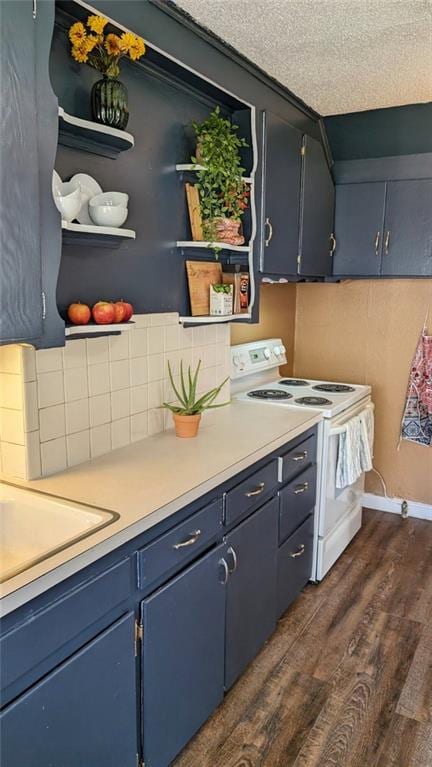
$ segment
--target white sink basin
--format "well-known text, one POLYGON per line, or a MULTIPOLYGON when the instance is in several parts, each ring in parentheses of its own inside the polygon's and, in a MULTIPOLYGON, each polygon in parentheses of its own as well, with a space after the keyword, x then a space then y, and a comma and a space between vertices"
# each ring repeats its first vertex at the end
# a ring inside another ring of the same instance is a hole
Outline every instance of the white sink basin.
POLYGON ((118 519, 119 515, 113 512, 95 509, 39 493, 14 487, 5 483, 0 483, 0 583, 4 581, 76 542, 118 519))

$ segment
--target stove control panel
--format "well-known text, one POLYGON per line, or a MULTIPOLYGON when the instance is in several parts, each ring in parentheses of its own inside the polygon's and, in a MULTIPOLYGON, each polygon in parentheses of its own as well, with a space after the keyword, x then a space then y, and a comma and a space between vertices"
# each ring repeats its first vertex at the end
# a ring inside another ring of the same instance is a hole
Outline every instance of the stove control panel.
POLYGON ((259 371, 270 370, 286 363, 286 349, 281 339, 267 339, 246 344, 242 344, 231 347, 231 378, 233 379, 259 371))

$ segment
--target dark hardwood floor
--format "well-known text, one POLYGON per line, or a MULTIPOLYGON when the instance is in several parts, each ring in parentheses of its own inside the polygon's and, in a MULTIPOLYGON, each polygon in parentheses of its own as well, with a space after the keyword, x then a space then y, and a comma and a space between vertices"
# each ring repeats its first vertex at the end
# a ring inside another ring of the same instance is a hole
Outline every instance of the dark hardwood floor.
POLYGON ((421 520, 403 519, 395 515, 365 510, 363 528, 322 583, 308 586, 281 620, 275 633, 214 714, 174 763, 175 767, 432 767, 432 524, 421 520))

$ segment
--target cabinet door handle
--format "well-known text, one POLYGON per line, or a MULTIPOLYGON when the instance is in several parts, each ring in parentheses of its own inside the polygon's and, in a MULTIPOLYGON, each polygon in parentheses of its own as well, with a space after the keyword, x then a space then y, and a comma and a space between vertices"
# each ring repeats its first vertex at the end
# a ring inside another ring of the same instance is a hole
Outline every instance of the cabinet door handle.
POLYGON ((388 230, 386 234, 385 243, 385 255, 388 255, 389 253, 390 234, 390 230, 388 230))
POLYGON ((268 247, 273 235, 273 228, 269 218, 268 216, 265 220, 265 222, 264 227, 268 226, 268 236, 265 240, 265 247, 268 247))
POLYGON ((292 460, 296 462, 305 460, 306 459, 308 455, 308 451, 306 450, 304 451, 296 454, 292 456, 292 460))
POLYGON ((230 569, 228 565, 229 572, 230 574, 234 573, 237 568, 238 562, 237 555, 235 549, 231 546, 230 546, 227 551, 227 555, 231 556, 233 561, 233 565, 230 569))
POLYGON ((294 494, 299 494, 303 493, 308 490, 309 486, 309 483, 306 481, 301 484, 302 485, 297 485, 294 490, 294 494))
POLYGON ((290 555, 292 558, 296 558, 301 556, 304 554, 305 550, 305 545, 303 544, 301 544, 298 551, 296 552, 291 552, 290 555))
POLYGON ((335 252, 337 244, 337 241, 335 235, 332 233, 330 236, 330 256, 333 256, 334 252, 335 252))
POLYGON ((375 253, 377 257, 379 254, 379 247, 381 235, 381 231, 377 231, 375 239, 375 253))
POLYGON ((260 482, 254 489, 249 491, 245 493, 245 496, 249 498, 252 497, 260 495, 264 490, 265 486, 265 482, 260 482))
POLYGON ((173 548, 176 550, 191 546, 191 545, 195 544, 201 534, 201 530, 198 529, 192 533, 190 538, 184 541, 179 542, 173 545, 173 548))
POLYGON ((223 570, 223 578, 220 582, 224 585, 226 584, 229 576, 229 568, 227 563, 225 559, 223 558, 219 560, 218 564, 223 570))

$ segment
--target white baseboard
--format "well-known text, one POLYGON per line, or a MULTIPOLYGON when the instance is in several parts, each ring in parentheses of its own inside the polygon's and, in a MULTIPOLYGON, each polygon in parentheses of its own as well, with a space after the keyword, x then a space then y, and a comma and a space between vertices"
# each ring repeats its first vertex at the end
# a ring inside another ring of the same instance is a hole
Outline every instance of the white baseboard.
MULTIPOLYGON (((363 507, 392 513, 401 514, 401 505, 404 499, 400 498, 389 498, 369 493, 364 492, 362 502, 363 507)), ((408 506, 408 516, 421 519, 432 521, 432 505, 406 499, 408 506)))

